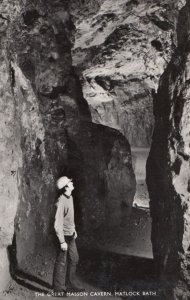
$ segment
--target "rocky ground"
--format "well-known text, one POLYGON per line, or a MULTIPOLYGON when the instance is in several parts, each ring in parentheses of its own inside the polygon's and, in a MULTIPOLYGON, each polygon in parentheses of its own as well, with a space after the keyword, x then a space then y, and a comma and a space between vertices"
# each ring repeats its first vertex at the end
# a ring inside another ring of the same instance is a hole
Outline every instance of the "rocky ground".
MULTIPOLYGON (((86 298, 100 299, 97 292, 106 292, 112 293, 112 296, 107 296, 106 299, 121 299, 116 292, 127 291, 135 291, 150 288, 150 283, 147 278, 152 276, 153 269, 153 265, 150 241, 150 220, 149 213, 135 208, 134 208, 130 219, 123 220, 122 224, 113 230, 105 232, 99 232, 99 240, 98 245, 92 237, 87 244, 79 238, 78 242, 80 255, 81 258, 79 268, 80 278, 83 283, 88 294, 86 298)), ((56 252, 54 248, 50 247, 41 250, 36 256, 30 255, 27 258, 21 265, 21 270, 16 272, 15 280, 11 281, 7 291, 0 295, 0 299, 14 300, 37 299, 35 298, 47 299, 51 299, 51 289, 53 266, 55 259, 56 252)), ((152 277, 151 287, 153 285, 155 290, 155 283, 152 277)), ((81 297, 68 297, 75 300, 81 297)), ((146 297, 141 298, 146 300, 146 297)))
MULTIPOLYGON (((152 276, 153 269, 152 252, 150 238, 150 234, 151 222, 148 210, 139 209, 134 207, 130 217, 124 214, 120 224, 113 229, 108 230, 104 232, 100 231, 94 233, 94 237, 89 237, 88 242, 80 237, 78 241, 79 250, 81 259, 79 268, 80 274, 80 278, 83 283, 88 294, 86 298, 100 299, 97 293, 103 291, 112 293, 112 296, 107 296, 106 299, 121 299, 115 292, 122 291, 133 291, 147 289, 153 286, 158 290, 158 285, 156 288, 152 277, 151 285, 148 278, 152 276)), ((27 256, 27 259, 22 263, 20 271, 17 271, 15 278, 11 281, 7 291, 0 295, 0 299, 14 300, 37 299, 35 298, 47 299, 51 299, 51 288, 53 267, 56 253, 55 249, 51 247, 41 249, 35 257, 32 255, 27 256)), ((72 299, 77 299, 82 297, 68 297, 72 299)), ((142 299, 147 299, 143 295, 142 299)), ((127 298, 133 299, 131 296, 127 298)))

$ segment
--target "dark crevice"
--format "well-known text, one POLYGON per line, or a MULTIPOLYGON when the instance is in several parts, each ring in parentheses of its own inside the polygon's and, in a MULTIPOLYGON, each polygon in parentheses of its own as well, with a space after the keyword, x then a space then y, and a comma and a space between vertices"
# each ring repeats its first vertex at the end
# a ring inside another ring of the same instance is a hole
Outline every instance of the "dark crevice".
POLYGON ((182 157, 185 161, 188 161, 189 159, 189 155, 188 155, 181 151, 178 151, 178 155, 182 157))
POLYGON ((96 75, 95 80, 99 86, 100 85, 104 90, 108 90, 108 91, 112 89, 113 89, 114 85, 113 87, 110 81, 110 79, 108 76, 107 78, 105 77, 103 78, 99 76, 97 76, 96 75))
POLYGON ((175 102, 174 111, 174 121, 175 127, 179 132, 179 127, 183 111, 184 104, 184 100, 180 98, 177 97, 175 102))
POLYGON ((121 37, 127 37, 127 36, 129 33, 131 29, 130 25, 126 24, 125 25, 121 25, 112 32, 106 39, 104 45, 107 46, 110 44, 115 45, 113 46, 117 47, 118 39, 121 39, 121 37))
POLYGON ((128 2, 127 1, 126 6, 132 5, 130 6, 135 6, 139 5, 139 1, 137 0, 132 0, 128 2))
POLYGON ((190 180, 188 180, 188 186, 187 190, 190 194, 190 180))
POLYGON ((155 16, 151 16, 150 19, 155 25, 164 31, 168 31, 173 28, 173 23, 172 25, 169 21, 163 20, 163 21, 158 18, 155 16))
POLYGON ((20 63, 21 70, 22 70, 25 76, 33 82, 35 77, 35 65, 33 61, 28 57, 28 55, 24 57, 23 55, 22 59, 22 63, 20 63))
POLYGON ((15 86, 15 71, 13 67, 11 65, 10 71, 11 83, 11 87, 14 88, 15 86))
POLYGON ((37 10, 29 10, 27 11, 23 14, 24 25, 25 24, 27 26, 33 26, 34 24, 38 19, 40 15, 39 14, 37 10))
POLYGON ((0 18, 4 20, 8 20, 8 18, 7 18, 1 14, 0 13, 0 18))
POLYGON ((181 161, 179 158, 180 157, 177 157, 172 167, 172 171, 174 171, 176 175, 179 175, 182 162, 181 161))
POLYGON ((53 87, 51 92, 49 93, 42 93, 42 92, 40 93, 41 95, 51 99, 55 99, 61 94, 65 94, 66 90, 66 87, 62 86, 56 86, 58 87, 53 87))
POLYGON ((162 52, 163 50, 162 43, 158 40, 153 40, 152 39, 151 44, 157 51, 162 52))

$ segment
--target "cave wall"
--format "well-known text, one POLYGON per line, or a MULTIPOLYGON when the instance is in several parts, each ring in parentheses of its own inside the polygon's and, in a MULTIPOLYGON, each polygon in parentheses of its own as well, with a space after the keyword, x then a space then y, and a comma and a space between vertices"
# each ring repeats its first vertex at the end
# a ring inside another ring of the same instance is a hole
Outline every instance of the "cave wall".
POLYGON ((81 79, 85 99, 88 101, 91 112, 93 122, 106 125, 117 129, 125 135, 132 147, 149 147, 150 145, 154 122, 152 100, 153 102, 152 90, 157 90, 160 77, 170 60, 173 52, 176 46, 176 33, 175 29, 178 12, 184 3, 184 1, 178 1, 168 0, 160 1, 150 0, 146 1, 130 0, 118 0, 120 1, 104 0, 83 1, 71 0, 71 13, 73 17, 76 28, 75 41, 72 52, 73 62, 81 79))
POLYGON ((122 206, 123 204, 130 209, 132 205, 136 188, 136 181, 132 166, 130 146, 127 140, 117 131, 108 127, 87 122, 83 122, 78 134, 73 140, 79 150, 78 153, 81 153, 82 165, 83 166, 76 169, 73 165, 76 174, 80 173, 78 176, 80 179, 78 190, 79 190, 82 208, 83 230, 89 232, 93 233, 93 229, 97 229, 102 224, 105 229, 108 226, 113 226, 120 224, 122 213, 122 206))
POLYGON ((110 77, 103 75, 88 78, 83 84, 83 90, 85 98, 88 101, 92 117, 93 123, 102 124, 118 130, 126 137, 132 147, 149 147, 151 143, 151 139, 154 123, 152 101, 152 95, 150 86, 140 78, 135 77, 132 73, 128 78, 122 78, 122 76, 117 76, 110 77))
POLYGON ((72 72, 70 49, 70 41, 67 36, 69 29, 69 17, 65 7, 66 3, 61 6, 58 0, 54 7, 47 3, 40 1, 32 4, 28 1, 22 8, 21 12, 11 25, 11 38, 9 42, 9 49, 12 62, 12 71, 14 78, 13 94, 17 102, 17 113, 19 117, 20 125, 20 143, 22 151, 22 156, 23 166, 20 172, 21 176, 19 190, 19 198, 20 198, 15 221, 16 242, 17 248, 17 258, 19 263, 28 253, 35 251, 36 247, 51 240, 52 226, 52 219, 54 212, 54 207, 56 194, 54 185, 56 178, 60 175, 61 169, 64 174, 68 154, 66 125, 67 127, 63 102, 71 102, 70 107, 73 101, 68 91, 74 79, 72 72), (70 78, 71 83, 67 84, 70 78))
POLYGON ((155 127, 151 149, 147 164, 147 182, 150 195, 150 205, 152 220, 152 236, 153 252, 156 263, 158 273, 163 279, 168 289, 166 293, 166 299, 189 299, 190 281, 189 270, 190 260, 190 206, 189 202, 190 192, 189 188, 190 172, 189 164, 190 162, 190 124, 189 115, 190 109, 189 94, 190 90, 189 83, 189 71, 190 43, 189 39, 190 1, 187 1, 187 4, 181 9, 178 20, 177 33, 178 42, 176 50, 168 66, 160 80, 158 91, 154 101, 155 127))
POLYGON ((119 215, 122 202, 131 207, 135 190, 135 178, 132 168, 130 147, 123 135, 116 131, 104 126, 92 124, 89 108, 82 94, 81 84, 72 66, 71 49, 75 29, 68 13, 68 1, 53 1, 20 2, 6 2, 1 11, 5 13, 5 19, 1 19, 4 26, 2 26, 0 58, 1 62, 0 73, 1 112, 2 116, 0 125, 2 138, 1 149, 1 195, 2 199, 0 209, 2 213, 1 228, 0 253, 5 256, 4 265, 0 266, 4 275, 3 280, 0 284, 0 290, 4 289, 9 277, 9 267, 7 255, 7 246, 11 245, 14 232, 16 240, 17 258, 19 264, 29 254, 43 245, 52 243, 54 233, 53 228, 54 206, 56 198, 55 182, 60 175, 72 176, 76 187, 75 194, 76 221, 79 229, 83 230, 88 234, 103 224, 107 226, 108 221, 114 220, 112 208, 117 209, 119 215))
POLYGON ((7 283, 10 278, 7 246, 11 244, 14 231, 14 219, 16 212, 19 196, 18 182, 19 178, 19 170, 22 166, 22 154, 19 142, 19 126, 15 116, 16 112, 15 105, 15 100, 13 96, 11 83, 12 81, 10 60, 7 51, 7 40, 8 32, 9 16, 14 17, 19 10, 19 1, 16 5, 13 1, 12 5, 9 1, 1 1, 0 8, 1 12, 0 25, 0 39, 1 43, 0 54, 0 129, 1 127, 0 134, 1 138, 0 147, 0 166, 1 164, 0 173, 0 212, 1 216, 0 221, 0 257, 1 255, 0 270, 1 275, 0 282, 0 289, 4 289, 7 283))

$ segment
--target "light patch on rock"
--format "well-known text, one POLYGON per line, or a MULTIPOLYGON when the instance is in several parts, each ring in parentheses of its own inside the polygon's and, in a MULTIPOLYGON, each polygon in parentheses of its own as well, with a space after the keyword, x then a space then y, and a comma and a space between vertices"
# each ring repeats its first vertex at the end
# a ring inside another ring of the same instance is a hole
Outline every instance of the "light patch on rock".
MULTIPOLYGON (((16 86, 15 91, 17 101, 22 101, 21 110, 20 112, 22 125, 25 129, 27 131, 32 135, 32 130, 36 137, 42 141, 42 145, 40 146, 43 157, 45 157, 45 148, 43 144, 45 133, 44 129, 43 124, 39 110, 38 102, 37 101, 36 96, 33 91, 30 81, 26 78, 20 68, 15 63, 11 63, 15 73, 16 86), (25 92, 25 99, 23 99, 23 98, 21 90, 22 88, 25 92)), ((32 146, 35 150, 35 139, 34 138, 32 142, 32 146)), ((21 103, 17 103, 19 109, 21 103)))

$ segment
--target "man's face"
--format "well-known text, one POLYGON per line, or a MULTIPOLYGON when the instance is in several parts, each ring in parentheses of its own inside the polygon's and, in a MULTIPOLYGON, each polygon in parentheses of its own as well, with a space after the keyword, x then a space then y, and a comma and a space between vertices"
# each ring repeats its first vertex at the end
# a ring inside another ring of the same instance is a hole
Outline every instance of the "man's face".
POLYGON ((73 189, 74 191, 74 186, 72 181, 70 181, 67 185, 66 190, 67 192, 72 193, 73 189))

